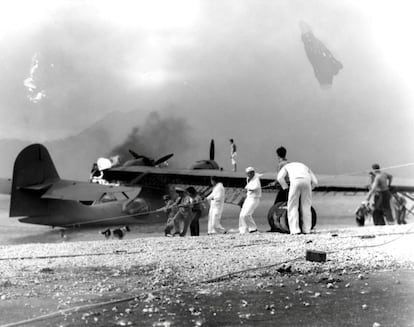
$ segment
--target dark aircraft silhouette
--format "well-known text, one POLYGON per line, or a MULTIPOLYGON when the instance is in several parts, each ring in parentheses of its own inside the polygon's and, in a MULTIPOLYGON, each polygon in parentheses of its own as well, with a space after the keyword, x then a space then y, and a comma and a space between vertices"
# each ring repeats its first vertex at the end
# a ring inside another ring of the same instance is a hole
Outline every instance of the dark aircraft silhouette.
POLYGON ((115 225, 135 223, 149 218, 153 221, 165 220, 165 214, 159 210, 163 205, 162 197, 167 191, 165 187, 157 189, 137 186, 131 187, 124 186, 104 185, 93 183, 65 180, 60 178, 47 150, 43 145, 34 144, 23 149, 17 157, 14 165, 11 191, 10 210, 10 217, 23 217, 18 220, 27 223, 66 227, 86 225, 115 225))
POLYGON ((309 61, 313 68, 315 76, 322 87, 326 88, 331 86, 333 82, 333 77, 338 74, 343 67, 342 63, 336 59, 322 41, 315 37, 310 27, 305 22, 301 21, 299 25, 302 32, 301 38, 304 44, 305 51, 309 61))

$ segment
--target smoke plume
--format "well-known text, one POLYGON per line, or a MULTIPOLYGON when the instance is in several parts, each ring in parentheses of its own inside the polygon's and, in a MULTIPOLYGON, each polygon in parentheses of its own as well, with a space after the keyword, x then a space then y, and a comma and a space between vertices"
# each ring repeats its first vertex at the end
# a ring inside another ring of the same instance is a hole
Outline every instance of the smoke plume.
POLYGON ((192 145, 190 134, 190 127, 184 118, 176 117, 163 117, 157 112, 151 112, 142 125, 133 127, 131 131, 123 143, 116 146, 110 151, 109 156, 119 155, 121 163, 134 158, 131 155, 128 151, 130 149, 141 155, 155 159, 155 160, 169 153, 179 153, 179 157, 173 157, 170 164, 173 166, 183 165, 185 161, 188 166, 188 162, 183 158, 187 157, 188 151, 192 145))

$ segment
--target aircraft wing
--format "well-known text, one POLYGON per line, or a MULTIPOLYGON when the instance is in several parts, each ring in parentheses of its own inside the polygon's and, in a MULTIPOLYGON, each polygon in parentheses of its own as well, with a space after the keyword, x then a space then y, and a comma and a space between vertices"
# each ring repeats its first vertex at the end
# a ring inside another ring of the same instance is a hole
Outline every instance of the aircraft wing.
MULTIPOLYGON (((172 169, 137 166, 131 167, 122 167, 109 169, 104 172, 104 179, 111 181, 118 181, 124 184, 134 184, 134 181, 139 180, 139 185, 154 186, 159 186, 169 184, 200 185, 210 185, 210 178, 214 176, 218 177, 225 187, 238 188, 244 188, 246 184, 246 175, 243 173, 218 170, 199 170, 177 169, 172 169)), ((330 175, 318 175, 319 184, 315 191, 339 190, 344 191, 367 191, 367 178, 350 180, 345 178, 336 178, 330 175)), ((260 177, 262 188, 267 189, 272 189, 272 187, 267 187, 267 185, 274 182, 276 178, 276 173, 263 173, 260 177)))
POLYGON ((33 185, 22 188, 35 191, 47 189, 45 193, 41 196, 42 198, 66 200, 83 201, 93 201, 99 199, 104 193, 118 193, 136 191, 136 187, 119 186, 111 185, 102 185, 88 182, 64 180, 55 181, 55 182, 33 185))
MULTIPOLYGON (((200 170, 174 169, 138 166, 131 167, 121 167, 109 169, 104 171, 104 179, 111 181, 117 181, 127 185, 132 184, 137 180, 139 185, 157 187, 162 187, 168 184, 203 186, 210 186, 210 177, 217 176, 226 188, 244 188, 246 184, 246 177, 244 173, 218 170, 200 170)), ((317 175, 318 185, 314 190, 316 192, 367 192, 369 188, 367 176, 331 175, 317 175)), ((400 192, 414 193, 414 180, 394 179, 393 190, 400 192)), ((279 187, 268 187, 267 185, 275 181, 276 177, 276 173, 263 173, 261 177, 261 185, 264 190, 274 191, 279 187)))

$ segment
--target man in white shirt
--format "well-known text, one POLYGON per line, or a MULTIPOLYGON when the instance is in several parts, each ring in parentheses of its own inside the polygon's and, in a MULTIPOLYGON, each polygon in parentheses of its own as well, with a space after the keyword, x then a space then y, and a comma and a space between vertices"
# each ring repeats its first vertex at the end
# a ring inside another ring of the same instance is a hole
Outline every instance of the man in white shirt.
POLYGON ((261 191, 260 175, 255 173, 254 167, 249 167, 246 169, 247 179, 247 184, 245 187, 247 194, 242 207, 239 218, 239 230, 240 234, 251 233, 257 232, 257 226, 252 217, 253 213, 260 203, 261 191))
POLYGON ((297 162, 293 162, 287 164, 282 167, 277 176, 277 179, 283 189, 289 189, 287 209, 289 228, 291 234, 310 233, 312 225, 311 205, 312 203, 312 190, 318 183, 316 178, 312 171, 304 164, 297 162), (300 227, 299 212, 299 207, 301 211, 302 221, 302 231, 300 227), (288 177, 290 181, 290 188, 286 181, 288 177))
POLYGON ((213 189, 211 193, 207 198, 210 202, 209 216, 208 221, 208 234, 210 235, 220 233, 226 233, 225 228, 221 224, 221 218, 224 207, 225 194, 225 190, 223 184, 217 180, 216 176, 211 177, 211 182, 213 186, 213 189))

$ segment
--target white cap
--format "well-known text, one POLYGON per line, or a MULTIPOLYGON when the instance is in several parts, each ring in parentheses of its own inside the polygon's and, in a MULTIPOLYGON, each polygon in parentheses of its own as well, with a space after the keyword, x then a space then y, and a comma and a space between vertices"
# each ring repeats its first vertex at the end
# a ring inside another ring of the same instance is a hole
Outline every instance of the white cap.
POLYGON ((252 167, 247 167, 249 168, 246 168, 245 172, 246 170, 246 173, 253 172, 256 170, 252 167))

